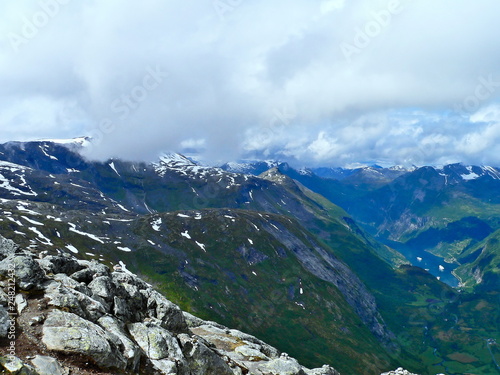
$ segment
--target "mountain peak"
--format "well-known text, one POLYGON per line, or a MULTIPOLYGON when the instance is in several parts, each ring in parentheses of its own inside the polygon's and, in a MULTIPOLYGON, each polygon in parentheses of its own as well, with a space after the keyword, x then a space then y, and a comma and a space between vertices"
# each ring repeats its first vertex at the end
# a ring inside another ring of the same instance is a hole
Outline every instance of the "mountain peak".
POLYGON ((280 184, 288 183, 292 181, 289 177, 282 173, 276 165, 275 167, 274 167, 259 175, 260 178, 280 184))
POLYGON ((160 156, 160 164, 165 165, 172 167, 191 166, 196 166, 197 164, 185 156, 181 154, 177 153, 165 153, 160 156))

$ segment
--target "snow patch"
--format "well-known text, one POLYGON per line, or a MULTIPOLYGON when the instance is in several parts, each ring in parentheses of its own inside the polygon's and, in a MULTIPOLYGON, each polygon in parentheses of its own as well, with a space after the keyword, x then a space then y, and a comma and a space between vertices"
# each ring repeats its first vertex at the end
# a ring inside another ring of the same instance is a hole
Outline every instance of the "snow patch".
POLYGON ((127 212, 131 212, 130 211, 126 209, 123 205, 119 204, 117 204, 118 207, 123 210, 127 212))
POLYGON ((40 222, 36 221, 25 216, 21 216, 23 219, 27 221, 31 224, 33 224, 39 226, 44 226, 44 224, 40 222))
POLYGON ((42 243, 47 244, 45 245, 53 246, 53 244, 50 239, 49 239, 42 234, 39 230, 34 227, 29 227, 28 229, 33 232, 38 236, 42 243))
POLYGON ((152 229, 158 232, 160 231, 160 227, 162 223, 162 219, 160 218, 159 218, 155 220, 151 223, 152 229))
POLYGON ((75 254, 78 254, 79 252, 77 248, 72 245, 66 245, 65 247, 70 251, 75 254))
POLYGON ((81 231, 76 229, 76 225, 72 223, 68 223, 70 226, 69 230, 80 235, 88 237, 94 240, 103 244, 104 244, 104 241, 103 241, 98 237, 95 235, 81 231))
POLYGON ((118 176, 121 177, 121 176, 118 172, 113 161, 112 161, 108 164, 118 176))
POLYGON ((205 253, 206 251, 205 244, 200 243, 197 241, 194 242, 197 244, 205 253))

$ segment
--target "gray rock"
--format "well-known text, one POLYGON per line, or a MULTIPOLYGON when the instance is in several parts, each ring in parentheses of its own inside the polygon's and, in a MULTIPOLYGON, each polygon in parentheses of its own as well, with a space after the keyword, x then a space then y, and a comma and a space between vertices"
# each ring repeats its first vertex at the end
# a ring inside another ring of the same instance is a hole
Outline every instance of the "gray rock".
POLYGON ((43 322, 45 318, 46 317, 42 314, 43 315, 34 316, 30 319, 29 324, 32 326, 34 326, 43 322))
POLYGON ((130 333, 133 338, 146 354, 147 357, 153 360, 170 359, 174 359, 183 360, 183 354, 179 345, 175 337, 169 332, 153 322, 147 322, 145 323, 132 323, 127 326, 130 333))
POLYGON ((161 374, 166 375, 177 375, 179 374, 176 363, 171 360, 167 360, 163 359, 165 360, 151 360, 151 362, 156 369, 160 371, 161 374))
POLYGON ((53 276, 54 280, 59 282, 64 286, 68 288, 76 290, 90 297, 92 296, 92 292, 90 288, 84 283, 82 282, 78 282, 70 277, 63 273, 58 273, 53 276))
POLYGON ((0 275, 7 277, 9 276, 10 270, 14 269, 15 281, 17 286, 23 290, 40 289, 40 284, 46 279, 44 272, 36 261, 29 256, 12 254, 0 262, 0 275))
POLYGON ((64 370, 57 360, 55 358, 47 356, 36 355, 34 359, 31 361, 35 369, 39 375, 67 375, 68 371, 64 370))
POLYGON ((74 273, 69 276, 79 282, 84 282, 88 284, 95 278, 101 276, 110 276, 111 272, 109 268, 103 264, 99 263, 94 260, 90 261, 86 261, 78 260, 78 264, 84 267, 83 269, 74 273))
POLYGON ((136 322, 138 320, 133 318, 136 314, 130 309, 130 308, 129 304, 128 304, 126 299, 115 296, 113 302, 113 314, 118 318, 128 323, 136 322))
POLYGON ((260 348, 252 347, 252 345, 242 345, 236 347, 235 352, 238 353, 243 356, 246 360, 253 361, 268 361, 269 359, 266 355, 261 352, 260 348))
POLYGON ((258 357, 267 357, 270 359, 274 359, 279 357, 279 351, 275 348, 250 335, 237 330, 227 328, 219 325, 215 326, 210 322, 203 322, 205 323, 197 327, 193 327, 192 330, 194 333, 198 334, 210 342, 227 342, 228 344, 233 343, 244 343, 251 348, 258 350, 262 354, 258 357))
POLYGON ((76 290, 53 283, 46 290, 45 296, 49 299, 49 305, 69 310, 71 312, 83 318, 85 318, 95 322, 109 311, 109 306, 104 305, 100 302, 76 290))
POLYGON ((215 375, 234 375, 234 373, 230 366, 223 360, 223 358, 211 349, 201 342, 195 339, 187 340, 185 339, 181 341, 182 345, 182 350, 187 361, 189 369, 192 374, 215 375))
POLYGON ((0 236, 0 260, 4 259, 10 255, 15 254, 18 250, 19 248, 17 244, 16 244, 11 240, 7 239, 2 236, 0 236))
POLYGON ((70 275, 84 268, 74 257, 67 255, 60 255, 52 256, 54 255, 49 255, 37 261, 40 266, 48 273, 56 274, 61 273, 68 275, 70 275))
POLYGON ((326 365, 325 365, 321 368, 314 369, 308 370, 306 369, 305 371, 307 375, 340 375, 340 373, 330 366, 326 365))
POLYGON ((46 345, 48 350, 52 350, 69 354, 81 354, 92 358, 100 367, 125 369, 127 365, 127 361, 113 342, 113 338, 103 329, 97 325, 82 318, 74 314, 56 310, 52 310, 44 323, 42 341, 46 345))
POLYGON ((48 298, 48 304, 52 306, 67 310, 81 317, 85 317, 87 315, 81 306, 80 302, 76 296, 71 289, 62 286, 58 286, 55 284, 51 284, 50 288, 47 288, 45 296, 48 298))
POLYGON ((4 288, 0 288, 0 305, 5 306, 7 306, 9 298, 7 294, 3 289, 4 288))
POLYGON ((6 338, 8 335, 9 330, 10 326, 10 318, 7 310, 4 306, 0 306, 0 338, 6 338))
POLYGON ((280 358, 267 362, 266 362, 258 366, 258 369, 262 372, 266 374, 273 375, 307 375, 304 371, 302 367, 295 359, 291 358, 280 358))
POLYGON ((15 298, 15 302, 18 314, 21 314, 23 311, 28 305, 28 304, 25 297, 21 294, 17 294, 15 298))
POLYGON ((122 352, 123 356, 127 359, 127 369, 134 371, 138 369, 141 353, 140 348, 130 339, 125 331, 124 325, 116 319, 110 316, 106 316, 98 319, 98 324, 102 327, 111 335, 116 337, 120 343, 120 347, 122 348, 122 352))
POLYGON ((142 310, 146 311, 147 303, 147 299, 140 290, 137 286, 130 284, 121 284, 118 288, 119 293, 128 300, 128 302, 132 309, 137 310, 142 310))
POLYGON ((151 317, 159 319, 161 322, 161 326, 166 329, 175 333, 188 333, 188 327, 181 309, 176 305, 155 291, 151 291, 150 295, 147 302, 147 307, 150 312, 151 317))
POLYGON ((128 273, 122 272, 113 272, 111 276, 113 280, 113 282, 117 285, 122 285, 127 284, 135 286, 140 290, 150 289, 150 287, 147 283, 135 276, 128 273))
POLYGON ((210 325, 214 327, 224 330, 228 328, 218 323, 211 321, 206 321, 195 316, 187 312, 183 312, 184 317, 187 324, 189 328, 195 328, 204 325, 210 325))
POLYGON ((111 277, 105 276, 100 276, 93 279, 93 281, 89 283, 88 287, 90 288, 94 295, 101 297, 108 302, 112 302, 116 294, 116 288, 112 281, 111 277))
POLYGON ((34 369, 34 368, 27 364, 23 363, 23 361, 17 357, 9 355, 4 357, 0 357, 0 363, 1 367, 6 370, 8 374, 25 375, 39 375, 34 369))
POLYGON ((90 283, 93 279, 94 272, 88 268, 85 268, 70 275, 71 278, 78 282, 82 282, 87 284, 90 283))
POLYGON ((253 336, 234 329, 229 330, 230 335, 239 339, 245 341, 258 345, 261 352, 271 359, 278 358, 280 353, 277 349, 260 340, 253 336))
MULTIPOLYGON (((380 375, 418 375, 416 374, 410 373, 409 371, 404 369, 400 367, 400 368, 397 369, 393 371, 387 372, 380 375)), ((436 374, 439 375, 443 375, 441 374, 436 374)))

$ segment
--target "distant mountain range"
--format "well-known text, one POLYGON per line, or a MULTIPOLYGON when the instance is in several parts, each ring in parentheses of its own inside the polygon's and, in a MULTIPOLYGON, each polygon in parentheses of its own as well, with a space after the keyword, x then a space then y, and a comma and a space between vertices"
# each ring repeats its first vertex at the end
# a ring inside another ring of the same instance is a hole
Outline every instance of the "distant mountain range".
POLYGON ((184 309, 211 320, 250 332, 297 358, 309 368, 331 362, 341 373, 375 374, 403 365, 415 372, 433 375, 437 372, 489 374, 496 370, 485 340, 498 340, 498 231, 500 227, 500 169, 453 164, 445 167, 399 168, 366 167, 352 170, 324 168, 297 170, 285 163, 270 161, 228 163, 219 168, 203 166, 180 154, 164 154, 154 163, 113 160, 97 162, 84 159, 79 153, 89 140, 83 138, 72 141, 9 142, 0 146, 0 234, 36 251, 69 252, 80 258, 116 264, 120 262, 155 285, 184 309), (458 291, 437 279, 456 285, 453 269, 461 282, 458 291))

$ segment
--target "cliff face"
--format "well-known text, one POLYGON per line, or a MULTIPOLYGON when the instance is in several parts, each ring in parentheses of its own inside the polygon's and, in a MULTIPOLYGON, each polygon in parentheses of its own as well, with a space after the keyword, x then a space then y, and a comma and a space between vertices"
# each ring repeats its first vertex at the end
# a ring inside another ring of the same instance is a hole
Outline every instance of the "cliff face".
POLYGON ((222 375, 245 374, 338 375, 337 371, 328 366, 311 370, 302 366, 294 359, 252 336, 209 321, 205 321, 186 313, 124 267, 115 266, 113 270, 101 263, 79 260, 67 254, 57 255, 38 254, 20 249, 11 241, 0 238, 0 271, 2 287, 0 294, 0 334, 2 341, 0 362, 7 373, 22 374, 167 374, 190 375, 205 374, 222 375))

